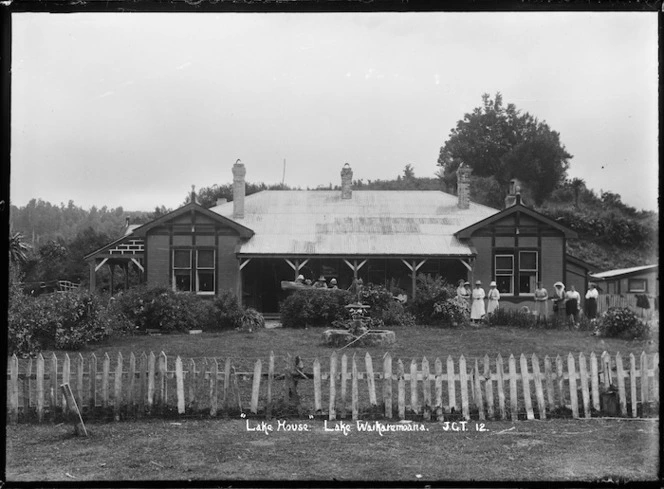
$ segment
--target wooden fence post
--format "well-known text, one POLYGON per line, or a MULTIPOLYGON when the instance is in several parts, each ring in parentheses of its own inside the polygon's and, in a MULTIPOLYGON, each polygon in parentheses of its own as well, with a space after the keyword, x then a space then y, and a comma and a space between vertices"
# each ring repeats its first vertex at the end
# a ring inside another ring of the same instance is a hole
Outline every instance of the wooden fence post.
POLYGON ((336 392, 336 385, 337 363, 337 354, 335 350, 330 357, 330 364, 329 387, 330 391, 329 400, 329 410, 328 414, 329 420, 336 420, 336 398, 335 400, 336 392))
POLYGON ((574 358, 570 352, 568 355, 568 373, 569 381, 570 399, 571 405, 572 415, 575 419, 579 417, 578 406, 577 385, 576 380, 576 376, 575 363, 574 358))
POLYGON ((127 395, 125 398, 129 407, 129 410, 132 415, 135 414, 136 408, 136 359, 135 354, 131 351, 129 359, 129 373, 128 371, 129 378, 127 395))
POLYGON ((649 396, 648 381, 648 374, 647 357, 644 350, 640 357, 641 396, 642 408, 645 415, 645 410, 647 409, 649 396))
POLYGON ((440 358, 436 358, 435 363, 435 404, 435 415, 437 420, 443 420, 442 395, 442 380, 443 382, 442 363, 440 358))
POLYGON ((454 363, 452 358, 449 354, 446 362, 447 372, 447 384, 448 390, 449 406, 450 412, 456 412, 456 395, 455 382, 454 363))
POLYGON ((23 384, 24 408, 24 413, 28 414, 30 410, 31 387, 32 379, 31 381, 32 373, 32 367, 33 361, 31 357, 27 363, 25 375, 25 380, 23 384))
POLYGON ((110 362, 110 358, 108 354, 109 353, 105 353, 102 365, 102 405, 104 409, 108 408, 109 400, 109 384, 110 362))
MULTIPOLYGON (((590 378, 591 382, 592 404, 593 408, 597 411, 600 411, 599 386, 599 378, 597 362, 597 358, 594 352, 591 352, 590 359, 590 378)), ((620 385, 620 373, 617 380, 620 385)), ((624 390, 624 377, 622 380, 624 390)))
POLYGON ((637 417, 638 402, 637 397, 637 392, 636 369, 636 362, 634 354, 630 352, 630 396, 632 412, 632 417, 637 417))
POLYGON ((432 403, 431 398, 431 386, 430 369, 428 360, 423 356, 422 365, 422 369, 423 403, 422 409, 424 420, 431 420, 432 403))
POLYGON ((385 406, 385 416, 388 418, 392 418, 392 359, 391 355, 388 351, 384 356, 383 363, 383 373, 384 377, 383 384, 383 398, 385 406))
POLYGON ((368 351, 365 356, 366 375, 368 391, 369 391, 369 401, 372 408, 376 408, 377 404, 375 385, 374 372, 373 368, 372 359, 368 351))
POLYGON ((340 414, 341 418, 345 418, 347 413, 346 414, 347 396, 347 382, 348 378, 347 359, 347 355, 344 353, 341 358, 341 386, 340 390, 341 398, 341 405, 340 414))
POLYGON ((520 357, 520 364, 522 384, 526 414, 528 420, 534 420, 534 415, 532 405, 531 393, 530 388, 530 376, 528 368, 527 360, 526 355, 522 353, 520 357))
POLYGON ((553 373, 551 360, 549 356, 545 354, 544 362, 545 380, 547 395, 547 399, 550 410, 555 410, 555 397, 553 379, 553 373))
POLYGON ((475 359, 475 364, 473 372, 475 392, 475 400, 478 410, 478 415, 480 420, 486 420, 483 398, 482 393, 482 388, 480 378, 479 368, 477 359, 475 359))
POLYGON ((157 392, 156 396, 157 402, 157 407, 160 414, 164 413, 166 407, 167 397, 167 358, 165 352, 162 351, 159 355, 157 362, 157 383, 156 388, 157 392))
POLYGON ((120 412, 122 401, 122 380, 123 358, 121 352, 118 352, 117 363, 114 379, 114 419, 119 422, 120 416, 120 412))
POLYGON ((504 365, 502 357, 499 353, 496 359, 497 386, 499 409, 499 415, 501 420, 506 419, 505 399, 504 386, 504 365))
MULTIPOLYGON (((198 404, 201 412, 206 406, 209 410, 210 402, 209 386, 210 388, 211 369, 208 374, 208 370, 209 363, 207 357, 204 357, 201 362, 199 377, 198 382, 200 402, 198 404)), ((228 410, 228 405, 224 403, 224 409, 228 410)), ((229 367, 229 380, 230 378, 230 365, 229 367)), ((225 381, 225 385, 231 381, 225 381)))
POLYGON ((97 401, 96 381, 97 373, 97 358, 94 353, 90 356, 89 369, 89 408, 91 413, 95 412, 97 401))
POLYGON ((321 376, 321 368, 319 359, 316 357, 313 362, 314 400, 314 411, 316 415, 322 414, 322 399, 321 376))
POLYGON ((465 356, 461 355, 459 361, 459 375, 461 388, 462 413, 465 420, 469 420, 470 418, 469 408, 468 387, 468 379, 465 356))
POLYGON ((564 386, 564 378, 563 361, 559 354, 556 357, 556 373, 557 383, 559 398, 559 406, 564 408, 566 404, 566 398, 564 386))
POLYGON ((145 352, 142 352, 139 362, 139 384, 138 415, 141 416, 145 414, 146 399, 147 395, 148 363, 148 358, 145 352))
POLYGON ((546 419, 546 408, 544 396, 543 391, 541 373, 540 369, 539 360, 535 353, 531 358, 532 367, 533 371, 533 378, 535 386, 537 402, 538 405, 539 419, 543 420, 546 419))
POLYGON ((36 365, 36 402, 37 414, 38 422, 42 423, 44 414, 44 360, 43 355, 40 353, 37 358, 36 365))
POLYGON ((487 409, 487 415, 489 419, 493 419, 495 415, 494 412, 494 403, 493 384, 490 366, 490 360, 488 354, 485 354, 483 361, 483 373, 485 380, 485 390, 487 409))
POLYGON ((274 353, 275 352, 271 351, 269 357, 268 370, 267 393, 267 400, 266 417, 269 419, 272 415, 272 406, 273 402, 272 397, 272 389, 274 378, 274 353))
POLYGON ((185 403, 184 384, 184 380, 183 365, 180 356, 177 356, 175 363, 176 390, 178 414, 185 414, 185 403))
POLYGON ((518 410, 517 387, 517 381, 516 364, 515 359, 513 354, 511 354, 508 361, 509 367, 510 398, 510 416, 511 420, 516 421, 518 418, 518 410))
MULTIPOLYGON (((70 385, 70 369, 71 367, 69 354, 65 353, 65 357, 63 362, 62 375, 62 384, 70 385)), ((64 392, 62 392, 62 399, 60 405, 62 406, 63 414, 67 415, 68 406, 64 392)))
POLYGON ((616 355, 616 361, 617 379, 619 399, 619 410, 621 416, 627 415, 627 409, 625 383, 625 374, 622 357, 619 351, 616 355))
MULTIPOLYGON (((215 356, 212 360, 210 370, 209 388, 210 410, 210 416, 214 417, 217 415, 218 405, 218 362, 215 356)), ((235 376, 234 381, 237 382, 237 377, 235 376)), ((237 405, 242 406, 239 401, 237 405)), ((242 411, 241 406, 240 411, 242 411)), ((239 400, 239 394, 238 397, 239 400)))
POLYGON ((415 359, 412 359, 410 366, 410 393, 411 409, 414 414, 419 414, 418 386, 417 371, 417 367, 415 359))
POLYGON ((253 375, 251 404, 250 409, 253 414, 258 414, 258 405, 259 401, 260 387, 262 367, 262 362, 259 357, 255 363, 253 375))
POLYGON ((587 370, 585 355, 581 352, 579 355, 579 372, 581 387, 582 397, 584 408, 584 418, 591 418, 590 405, 590 399, 588 387, 587 370))
POLYGON ((155 398, 155 386, 156 366, 155 368, 156 359, 154 353, 150 352, 148 359, 147 398, 147 402, 148 412, 151 414, 154 408, 155 398))
POLYGON ((224 379, 223 402, 223 406, 224 410, 228 410, 230 403, 230 396, 229 391, 230 393, 231 373, 231 358, 227 357, 225 361, 224 368, 224 379))
POLYGON ((187 381, 188 391, 188 401, 186 405, 185 411, 195 412, 197 410, 199 385, 200 374, 197 372, 196 367, 195 359, 190 357, 189 361, 188 382, 187 381))
POLYGON ((406 405, 405 400, 405 375, 404 366, 402 360, 398 358, 397 365, 397 403, 398 417, 400 420, 404 420, 406 416, 405 413, 405 409, 406 405))
POLYGON ((19 364, 17 356, 14 353, 9 359, 10 380, 9 391, 10 391, 9 398, 10 410, 9 408, 10 421, 14 423, 18 422, 18 390, 19 364))
POLYGON ((50 386, 49 390, 50 408, 51 411, 50 414, 52 418, 55 415, 57 410, 59 393, 58 372, 58 361, 57 357, 54 352, 51 357, 51 361, 49 382, 50 386))
POLYGON ((65 400, 65 402, 68 406, 66 413, 68 412, 70 417, 72 417, 75 424, 75 433, 80 436, 81 434, 87 438, 88 434, 84 424, 79 410, 75 400, 69 384, 65 383, 60 386, 62 392, 65 400))
POLYGON ((356 359, 356 355, 353 353, 352 362, 352 369, 351 392, 351 412, 352 420, 357 420, 359 417, 359 406, 358 377, 358 371, 356 359))

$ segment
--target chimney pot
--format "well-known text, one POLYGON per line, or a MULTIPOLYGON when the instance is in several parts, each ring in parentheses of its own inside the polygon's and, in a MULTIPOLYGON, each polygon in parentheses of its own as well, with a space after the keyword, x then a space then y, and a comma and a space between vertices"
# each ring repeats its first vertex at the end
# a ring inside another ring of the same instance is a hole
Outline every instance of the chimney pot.
POLYGON ((341 199, 351 199, 352 195, 352 189, 351 189, 353 173, 350 166, 347 162, 343 167, 341 171, 341 176, 342 184, 341 186, 342 190, 342 194, 341 199))
POLYGON ((246 169, 239 158, 232 167, 233 179, 233 217, 240 219, 244 217, 245 184, 246 169))

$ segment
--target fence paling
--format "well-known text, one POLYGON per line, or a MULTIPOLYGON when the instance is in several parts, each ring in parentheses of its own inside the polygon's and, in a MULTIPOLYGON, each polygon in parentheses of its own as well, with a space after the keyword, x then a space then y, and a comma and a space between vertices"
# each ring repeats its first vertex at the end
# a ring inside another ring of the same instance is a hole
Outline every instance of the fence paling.
MULTIPOLYGON (((589 370, 585 354, 580 353, 578 359, 570 353, 567 358, 565 371, 562 359, 557 357, 555 374, 548 356, 544 361, 544 383, 537 355, 531 355, 532 372, 529 371, 527 356, 520 354, 520 372, 517 372, 516 359, 510 355, 510 372, 505 376, 501 355, 497 356, 495 373, 491 371, 491 362, 488 355, 476 360, 470 369, 463 354, 459 359, 459 375, 454 375, 454 361, 449 356, 447 373, 443 373, 441 360, 436 358, 435 375, 431 372, 428 360, 423 357, 418 371, 418 362, 412 358, 408 374, 399 358, 397 373, 392 372, 392 355, 383 356, 383 373, 359 372, 356 354, 349 372, 348 358, 345 354, 345 372, 336 373, 336 354, 331 357, 330 373, 322 372, 318 357, 313 363, 314 411, 318 414, 325 414, 322 409, 322 380, 330 378, 330 420, 337 416, 337 407, 347 410, 341 415, 358 419, 361 411, 361 379, 366 379, 369 405, 373 406, 370 387, 375 379, 382 379, 385 416, 404 419, 409 411, 428 420, 435 405, 437 419, 443 419, 442 381, 448 382, 447 391, 455 393, 458 381, 461 395, 461 411, 466 419, 470 419, 470 401, 474 401, 476 415, 482 420, 494 417, 494 381, 498 402, 498 418, 505 419, 505 382, 510 381, 510 418, 517 419, 521 394, 527 418, 534 419, 532 395, 536 395, 538 419, 547 419, 546 410, 565 405, 567 395, 573 417, 589 417, 599 398, 593 390, 599 387, 596 379, 601 378, 603 386, 617 384, 620 414, 637 417, 640 405, 646 407, 658 396, 658 354, 652 355, 652 360, 643 352, 638 359, 630 353, 630 365, 627 372, 620 352, 615 355, 615 371, 609 372, 612 356, 604 352, 601 357, 602 370, 598 373, 597 356, 591 353, 589 370), (342 406, 336 406, 336 382, 340 379, 344 385, 351 381, 350 392, 341 398, 342 406), (397 383, 397 405, 393 406, 392 381, 397 383), (406 382, 410 382, 410 409, 406 403, 406 382), (627 394, 632 408, 627 413, 627 394), (432 381, 435 387, 435 400, 431 391, 432 381), (625 384, 625 377, 629 378, 629 389, 625 384), (558 400, 553 392, 559 392, 558 400)), ((174 360, 174 370, 169 370, 166 356, 162 351, 157 368, 153 352, 149 359, 143 352, 137 370, 135 354, 131 353, 127 372, 123 370, 125 361, 119 352, 112 366, 108 354, 104 355, 101 376, 97 379, 96 356, 91 354, 87 367, 80 353, 75 361, 76 383, 84 387, 87 375, 89 404, 87 412, 95 412, 96 381, 101 380, 102 408, 112 408, 116 420, 121 412, 137 414, 133 407, 147 398, 149 407, 155 394, 155 414, 169 406, 176 407, 180 415, 194 411, 194 401, 209 399, 210 415, 219 414, 219 385, 221 372, 215 358, 208 374, 206 359, 199 373, 192 358, 186 365, 179 356, 174 360), (197 396, 196 384, 203 381, 209 390, 206 397, 197 396), (173 387, 169 398, 167 378, 173 387)), ((36 359, 36 375, 32 376, 32 361, 27 362, 24 375, 20 371, 18 358, 8 358, 8 390, 7 411, 9 420, 15 423, 22 407, 24 413, 35 405, 38 420, 67 408, 67 403, 61 403, 61 388, 54 397, 50 389, 60 372, 63 383, 71 378, 71 359, 65 354, 58 373, 58 358, 51 355, 47 373, 43 356, 36 359), (36 381, 32 403, 31 378, 36 381)), ((263 376, 270 378, 270 373, 263 374, 262 360, 257 359, 252 372, 237 372, 227 357, 226 363, 232 370, 232 389, 240 409, 242 405, 238 380, 251 380, 251 412, 256 415, 263 409, 260 385, 263 376)), ((454 395, 449 397, 449 410, 455 407, 454 395)), ((371 355, 366 353, 365 364, 372 365, 371 355)), ((269 401, 264 407, 267 413, 269 401)))
MULTIPOLYGON (((69 354, 65 354, 65 358, 63 363, 62 374, 62 384, 70 385, 70 359, 68 355, 69 354)), ((63 412, 66 416, 69 407, 64 393, 61 388, 60 390, 62 395, 60 405, 62 406, 63 412)))
POLYGON ((397 362, 397 396, 398 416, 400 420, 404 420, 406 416, 405 412, 406 408, 405 397, 405 375, 403 362, 400 358, 397 362))
POLYGON ((455 382, 454 363, 452 358, 449 355, 446 362, 447 368, 447 380, 448 390, 449 406, 450 412, 456 411, 456 401, 455 382))
MULTIPOLYGON (((271 350, 269 358, 268 371, 267 394, 267 400, 266 417, 270 418, 272 414, 272 387, 274 379, 274 352, 271 350)), ((319 377, 318 381, 319 395, 319 400, 320 402, 320 387, 321 389, 320 380, 320 363, 318 363, 319 369, 319 377)), ((319 402, 319 410, 321 409, 319 402)))
POLYGON ((347 382, 348 378, 347 361, 347 355, 344 353, 341 358, 341 389, 340 387, 341 402, 340 415, 342 419, 346 417, 347 391, 347 382))
POLYGON ((377 404, 374 375, 372 359, 368 351, 365 356, 366 377, 369 394, 369 401, 372 408, 376 406, 377 404))
POLYGON ((50 368, 49 398, 50 402, 50 407, 52 411, 55 411, 57 407, 60 389, 57 380, 58 365, 58 361, 57 357, 54 352, 51 357, 50 368))

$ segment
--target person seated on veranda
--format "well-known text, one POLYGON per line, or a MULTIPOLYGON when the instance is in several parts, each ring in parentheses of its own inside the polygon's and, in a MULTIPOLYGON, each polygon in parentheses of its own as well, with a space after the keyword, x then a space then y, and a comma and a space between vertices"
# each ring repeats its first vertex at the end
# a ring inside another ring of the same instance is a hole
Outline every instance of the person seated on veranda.
POLYGON ((304 285, 305 281, 304 277, 301 273, 300 276, 299 274, 295 280, 296 283, 304 285))
POLYGON ((321 275, 314 285, 314 288, 328 288, 326 281, 324 276, 321 275))
POLYGON ((330 281, 330 285, 329 288, 334 289, 338 289, 337 282, 338 281, 334 278, 333 277, 330 281))

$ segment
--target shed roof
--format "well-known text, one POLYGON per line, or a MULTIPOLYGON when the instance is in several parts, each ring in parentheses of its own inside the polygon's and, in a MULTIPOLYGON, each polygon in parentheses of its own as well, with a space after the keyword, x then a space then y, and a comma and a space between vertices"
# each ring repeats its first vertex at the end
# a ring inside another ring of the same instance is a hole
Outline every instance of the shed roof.
POLYGON ((639 266, 635 267, 627 268, 616 269, 598 273, 591 273, 590 276, 596 279, 607 279, 616 278, 633 274, 645 271, 653 270, 658 268, 658 265, 647 265, 643 266, 639 266))
MULTIPOLYGON (((475 254, 468 244, 454 237, 455 232, 496 213, 496 209, 473 203, 466 209, 457 208, 457 196, 438 191, 371 191, 353 190, 351 199, 341 199, 341 191, 289 191, 267 190, 245 197, 244 218, 235 221, 253 230, 256 234, 240 246, 239 254, 247 256, 256 255, 301 255, 360 256, 374 255, 397 256, 470 256, 475 254)), ((214 212, 232 219, 233 203, 229 202, 210 208, 214 212)))

